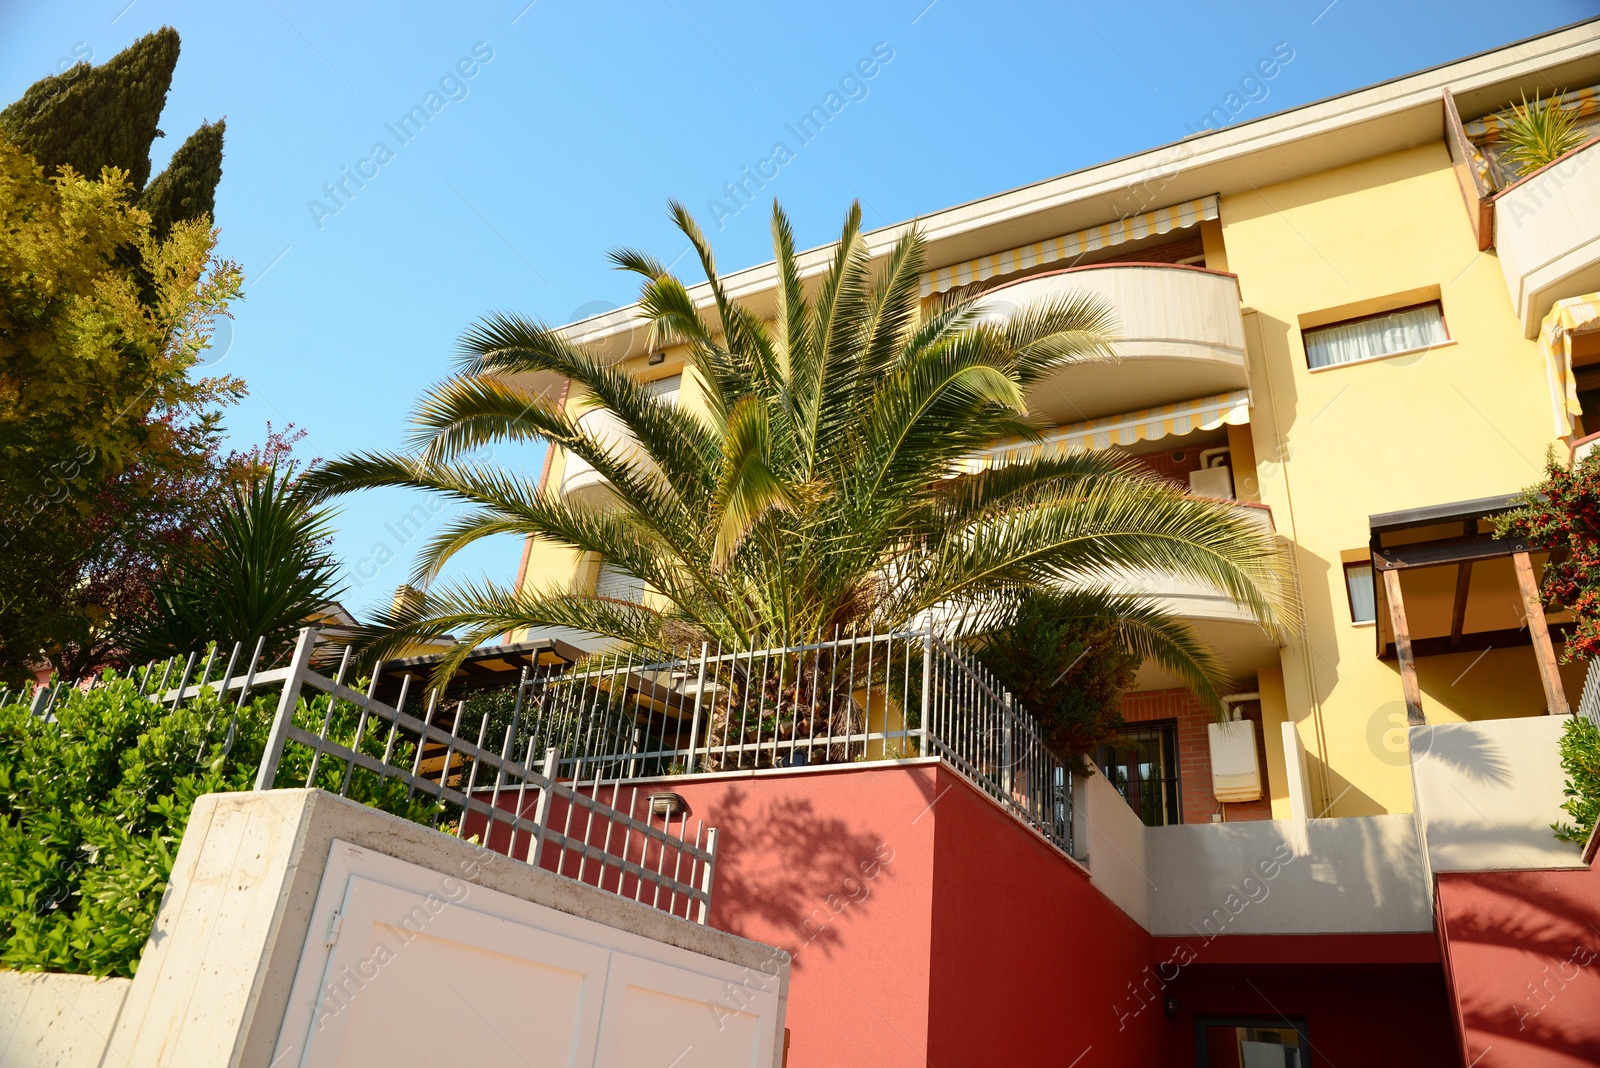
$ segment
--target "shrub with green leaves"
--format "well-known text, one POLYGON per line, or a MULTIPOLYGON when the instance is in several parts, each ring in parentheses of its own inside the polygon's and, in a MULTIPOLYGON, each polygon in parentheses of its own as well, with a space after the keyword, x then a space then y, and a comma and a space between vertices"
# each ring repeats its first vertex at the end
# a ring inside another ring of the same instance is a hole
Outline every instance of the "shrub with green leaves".
POLYGON ((1600 728, 1583 716, 1572 716, 1566 725, 1559 747, 1562 765, 1567 777, 1564 793, 1568 799, 1561 808, 1575 819, 1575 823, 1558 822, 1551 825, 1558 838, 1582 845, 1587 842, 1600 818, 1600 728))
MULTIPOLYGON (((175 711, 141 696, 133 680, 112 675, 99 687, 58 704, 56 724, 32 715, 25 703, 0 707, 0 968, 132 976, 152 926, 194 801, 205 793, 252 789, 278 700, 276 692, 258 695, 234 715, 233 704, 208 693, 175 711)), ((418 822, 434 821, 441 810, 431 799, 410 796, 402 783, 358 768, 346 793, 353 799, 418 822)), ((313 754, 292 742, 284 751, 275 786, 305 786, 313 754)), ((347 744, 354 739, 359 711, 341 702, 329 722, 328 735, 347 744)), ((320 695, 300 702, 295 722, 318 731, 328 718, 328 697, 320 695)), ((338 792, 345 774, 345 762, 323 758, 313 784, 338 792)), ((361 750, 381 757, 388 738, 368 725, 361 750)), ((412 744, 397 738, 391 762, 408 768, 412 744)))

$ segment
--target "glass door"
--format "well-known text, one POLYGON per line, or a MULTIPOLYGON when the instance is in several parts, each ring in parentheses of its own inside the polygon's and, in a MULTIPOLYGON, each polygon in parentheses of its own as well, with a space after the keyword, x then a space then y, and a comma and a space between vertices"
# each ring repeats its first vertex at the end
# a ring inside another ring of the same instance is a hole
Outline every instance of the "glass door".
POLYGON ((1200 1017, 1195 1020, 1196 1063, 1199 1068, 1306 1068, 1311 1064, 1304 1020, 1200 1017))

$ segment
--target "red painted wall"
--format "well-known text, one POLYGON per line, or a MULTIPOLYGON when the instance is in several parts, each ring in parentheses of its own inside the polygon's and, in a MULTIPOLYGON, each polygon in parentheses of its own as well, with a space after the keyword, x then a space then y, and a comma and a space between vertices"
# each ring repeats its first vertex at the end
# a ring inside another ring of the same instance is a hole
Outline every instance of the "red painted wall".
POLYGON ((674 779, 669 786, 720 834, 711 925, 791 952, 792 957, 787 1026, 791 1031, 790 1068, 831 1068, 846 1065, 924 1068, 930 1056, 927 1044, 931 890, 934 872, 936 768, 933 764, 877 765, 745 778, 674 779))
POLYGON ((1460 1040, 1477 1068, 1562 1068, 1600 1063, 1600 874, 1593 867, 1573 870, 1459 873, 1440 873, 1436 878, 1436 909, 1460 1040))
MULTIPOLYGON (((789 1001, 790 1068, 903 1067, 1067 1063, 1092 1046, 1079 1066, 1165 1063, 1164 1035, 1146 1030, 1118 1030, 1111 993, 1137 977, 1149 961, 1151 937, 1092 887, 1087 875, 948 768, 930 761, 731 778, 677 778, 641 791, 634 814, 642 816, 645 792, 670 788, 719 834, 712 926, 782 948, 792 955, 789 1001)), ((509 836, 500 828, 488 843, 503 852, 509 836)), ((465 832, 481 835, 481 819, 472 818, 465 832)))
POLYGON ((936 821, 936 863, 933 886, 932 981, 930 995, 929 1062, 942 1068, 999 1065, 1117 1066, 1166 1064, 1166 1036, 1164 1027, 1121 1026, 1114 998, 1141 975, 1150 959, 1152 938, 1091 885, 1088 875, 979 794, 949 769, 940 767, 936 821))

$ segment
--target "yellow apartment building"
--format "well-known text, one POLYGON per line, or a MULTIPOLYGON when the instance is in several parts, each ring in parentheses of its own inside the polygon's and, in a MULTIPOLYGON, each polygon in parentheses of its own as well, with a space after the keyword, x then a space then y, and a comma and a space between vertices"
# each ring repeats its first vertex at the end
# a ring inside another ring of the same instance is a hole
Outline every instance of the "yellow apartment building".
MULTIPOLYGON (((1225 803, 1215 797, 1205 713, 1170 676, 1145 668, 1125 702, 1129 744, 1107 747, 1099 761, 1148 824, 1304 816, 1359 816, 1412 810, 1407 724, 1535 716, 1577 705, 1584 665, 1558 663, 1567 618, 1528 601, 1545 554, 1494 535, 1492 517, 1541 477, 1547 454, 1563 462, 1585 444, 1590 368, 1600 376, 1600 331, 1592 332, 1600 282, 1600 88, 1600 22, 1589 22, 1446 65, 940 211, 916 220, 930 252, 923 296, 980 287, 997 312, 1066 292, 1095 292, 1120 318, 1119 361, 1064 367, 1029 399, 1056 427, 1037 448, 1116 447, 1206 496, 1232 499, 1286 542, 1303 605, 1303 626, 1280 645, 1214 591, 1130 576, 1189 620, 1230 666, 1243 715, 1254 722, 1262 797, 1225 803), (1535 96, 1559 95, 1591 138, 1560 161, 1519 179, 1500 158, 1505 110, 1535 96)), ((626 307, 564 328, 687 407, 698 403, 681 351, 650 351, 642 320, 626 307)), ((556 547, 529 542, 518 581, 523 588, 578 586, 628 600, 649 597, 635 580, 556 547)), ((586 463, 551 450, 541 491, 603 509, 607 485, 586 463)), ((770 263, 731 274, 730 295, 758 309, 771 306, 776 274, 770 263)), ((585 429, 631 447, 603 410, 583 415, 585 429)), ((886 252, 910 222, 869 234, 872 249, 886 252)), ((999 442, 974 464, 1002 462, 1014 443, 999 442)), ((827 249, 801 257, 806 272, 823 270, 827 249)))

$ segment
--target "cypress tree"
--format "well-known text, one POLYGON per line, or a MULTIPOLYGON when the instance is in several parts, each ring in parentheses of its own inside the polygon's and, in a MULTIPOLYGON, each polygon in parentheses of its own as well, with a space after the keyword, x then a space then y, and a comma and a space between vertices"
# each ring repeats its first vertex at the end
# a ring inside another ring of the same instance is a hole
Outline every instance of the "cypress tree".
POLYGON ((166 169, 151 182, 138 202, 152 216, 152 232, 164 240, 174 223, 214 215, 214 193, 221 176, 225 119, 214 123, 204 123, 174 153, 166 169))
POLYGON ((50 175, 68 164, 85 177, 97 178, 103 165, 126 169, 135 192, 142 191, 150 175, 149 151, 155 137, 162 135, 158 125, 180 49, 179 35, 170 27, 165 27, 134 42, 99 68, 83 63, 33 84, 20 100, 0 112, 0 128, 9 140, 34 157, 50 175))

